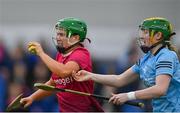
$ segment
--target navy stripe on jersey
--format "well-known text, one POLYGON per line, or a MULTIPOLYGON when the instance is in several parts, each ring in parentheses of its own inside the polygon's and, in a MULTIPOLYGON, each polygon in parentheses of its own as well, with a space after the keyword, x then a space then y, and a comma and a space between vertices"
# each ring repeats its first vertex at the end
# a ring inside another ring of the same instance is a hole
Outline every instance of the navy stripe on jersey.
POLYGON ((173 62, 167 61, 159 61, 159 63, 171 63, 173 62))
POLYGON ((156 67, 159 66, 172 66, 172 64, 157 64, 156 67))
POLYGON ((156 65, 156 69, 161 68, 168 68, 172 69, 172 62, 168 61, 162 61, 158 62, 158 64, 156 65))
POLYGON ((136 65, 139 66, 140 66, 140 58, 137 62, 136 60, 136 65))
POLYGON ((161 68, 168 68, 172 69, 172 66, 159 66, 157 67, 156 68, 156 69, 161 68))

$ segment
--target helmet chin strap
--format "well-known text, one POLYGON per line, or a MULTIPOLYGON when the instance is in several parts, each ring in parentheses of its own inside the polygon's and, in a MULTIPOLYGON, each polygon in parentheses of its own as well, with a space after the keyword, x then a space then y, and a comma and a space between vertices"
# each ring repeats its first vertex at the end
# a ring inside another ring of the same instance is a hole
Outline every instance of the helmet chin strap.
MULTIPOLYGON (((67 37, 70 37, 68 39, 68 43, 72 46, 70 46, 67 48, 66 48, 62 46, 55 45, 57 50, 58 50, 58 52, 65 54, 66 54, 66 52, 72 48, 80 43, 80 41, 74 42, 76 43, 71 43, 69 40, 69 39, 70 38, 72 34, 73 33, 69 32, 67 37)), ((55 44, 55 43, 54 42, 54 44, 55 44)))
POLYGON ((57 50, 61 53, 65 54, 66 52, 80 43, 80 41, 77 42, 67 48, 61 47, 57 45, 56 46, 57 50))
POLYGON ((156 43, 149 47, 145 46, 140 46, 141 50, 145 53, 146 53, 155 47, 163 42, 163 41, 163 40, 156 43))

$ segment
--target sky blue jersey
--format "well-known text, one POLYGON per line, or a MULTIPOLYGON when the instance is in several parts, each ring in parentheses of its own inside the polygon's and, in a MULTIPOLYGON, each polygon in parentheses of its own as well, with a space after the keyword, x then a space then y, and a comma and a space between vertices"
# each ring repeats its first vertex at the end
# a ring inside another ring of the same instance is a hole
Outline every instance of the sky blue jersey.
POLYGON ((132 66, 132 69, 134 72, 139 74, 141 79, 144 81, 145 86, 150 87, 154 85, 155 85, 155 78, 160 75, 165 74, 171 76, 171 80, 169 86, 169 87, 165 95, 158 98, 154 98, 152 101, 153 111, 156 112, 180 112, 180 64, 177 56, 175 52, 170 50, 166 48, 160 48, 154 55, 149 52, 142 57, 136 64, 132 66))

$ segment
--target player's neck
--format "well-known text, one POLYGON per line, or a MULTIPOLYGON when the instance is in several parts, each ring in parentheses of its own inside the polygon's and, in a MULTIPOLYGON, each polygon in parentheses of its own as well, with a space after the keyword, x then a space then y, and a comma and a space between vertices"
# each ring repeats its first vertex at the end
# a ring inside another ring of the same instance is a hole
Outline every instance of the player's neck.
POLYGON ((77 44, 79 45, 77 45, 66 51, 66 52, 62 55, 67 56, 72 53, 72 51, 79 47, 81 47, 81 45, 77 44))
POLYGON ((151 53, 154 55, 158 50, 160 48, 164 45, 161 44, 158 44, 158 45, 151 49, 151 53))

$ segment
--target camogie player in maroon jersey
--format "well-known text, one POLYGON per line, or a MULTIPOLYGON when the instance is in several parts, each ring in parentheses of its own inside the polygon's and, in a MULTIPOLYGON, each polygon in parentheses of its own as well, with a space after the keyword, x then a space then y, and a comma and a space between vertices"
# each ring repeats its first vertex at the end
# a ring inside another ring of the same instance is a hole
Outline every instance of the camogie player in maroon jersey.
MULTIPOLYGON (((93 93, 94 89, 94 84, 92 80, 90 80, 83 82, 76 82, 72 76, 72 71, 78 71, 82 69, 91 72, 92 70, 92 63, 89 51, 85 48, 81 42, 82 42, 86 39, 87 27, 86 23, 83 21, 79 19, 75 18, 65 18, 58 21, 55 26, 54 33, 55 34, 53 38, 54 43, 58 51, 57 55, 55 60, 53 59, 45 53, 44 52, 41 46, 38 42, 30 42, 28 46, 30 48, 28 48, 30 52, 35 52, 41 59, 46 65, 52 73, 52 75, 50 79, 46 84, 48 85, 52 85, 58 88, 62 88, 75 90, 83 92, 92 93, 93 93)), ((97 101, 92 97, 87 96, 83 96, 66 92, 57 92, 58 102, 59 102, 60 112, 96 112, 98 111, 103 112, 102 108, 101 107, 97 101)), ((29 96, 25 98, 21 99, 21 103, 23 103, 26 107, 32 104, 33 101, 42 99, 43 98, 52 94, 54 92, 41 90, 40 89, 36 91, 36 92, 29 96)))

